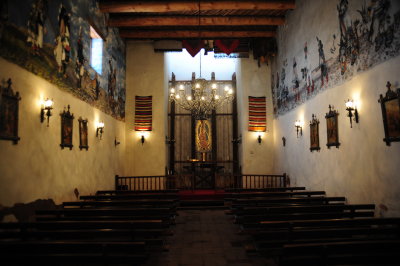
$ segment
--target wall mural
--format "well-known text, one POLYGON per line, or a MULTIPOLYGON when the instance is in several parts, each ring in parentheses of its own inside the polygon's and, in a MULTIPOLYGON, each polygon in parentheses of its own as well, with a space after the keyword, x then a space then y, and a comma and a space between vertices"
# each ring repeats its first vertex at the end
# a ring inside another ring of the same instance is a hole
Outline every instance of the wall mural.
POLYGON ((124 120, 125 116, 125 46, 120 38, 117 30, 106 26, 107 16, 101 13, 96 0, 76 0, 72 1, 62 0, 28 0, 20 1, 0 0, 0 56, 55 84, 61 89, 66 91, 119 120, 124 120), (91 44, 90 31, 90 24, 104 37, 102 73, 97 73, 90 65, 90 48, 91 44))
MULTIPOLYGON (((332 33, 328 39, 321 39, 317 32, 314 40, 304 44, 304 49, 292 59, 292 70, 288 69, 288 58, 277 58, 273 65, 275 69, 272 73, 272 93, 274 100, 274 114, 278 116, 283 114, 316 95, 321 91, 341 84, 355 75, 400 54, 400 11, 395 0, 376 0, 358 1, 359 6, 354 8, 355 2, 350 6, 348 0, 338 0, 336 10, 330 10, 337 13, 337 27, 331 29, 332 33), (317 60, 310 60, 310 52, 311 48, 316 55, 317 60)), ((287 56, 281 50, 277 57, 287 56)), ((311 40, 296 40, 298 42, 311 40)))

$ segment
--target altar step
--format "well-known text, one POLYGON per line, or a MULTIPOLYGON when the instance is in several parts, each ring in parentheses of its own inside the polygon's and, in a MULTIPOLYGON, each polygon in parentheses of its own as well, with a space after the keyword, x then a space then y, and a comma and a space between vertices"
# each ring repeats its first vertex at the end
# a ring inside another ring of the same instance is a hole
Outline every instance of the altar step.
POLYGON ((182 210, 199 209, 226 209, 225 203, 224 200, 181 200, 178 207, 178 210, 182 210))

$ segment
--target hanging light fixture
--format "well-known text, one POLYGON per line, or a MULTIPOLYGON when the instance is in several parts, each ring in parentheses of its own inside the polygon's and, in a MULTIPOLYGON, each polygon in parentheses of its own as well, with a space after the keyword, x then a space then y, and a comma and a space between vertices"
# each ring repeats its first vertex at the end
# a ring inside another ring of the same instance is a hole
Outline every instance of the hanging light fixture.
MULTIPOLYGON (((182 108, 191 112, 192 116, 197 120, 204 120, 209 118, 212 112, 212 111, 225 104, 232 102, 233 98, 233 89, 228 86, 224 86, 214 81, 209 81, 203 78, 201 74, 201 51, 200 54, 199 67, 200 77, 191 82, 177 83, 178 89, 174 87, 170 88, 170 92, 169 99, 177 104, 182 108)), ((199 12, 198 10, 199 39, 200 41, 200 17, 201 13, 200 6, 200 0, 198 3, 199 12)))
POLYGON ((227 85, 222 89, 220 84, 206 80, 200 77, 191 82, 182 83, 178 84, 178 90, 174 88, 170 88, 170 101, 174 101, 182 108, 191 112, 192 116, 197 120, 204 120, 210 117, 212 111, 223 105, 232 101, 234 97, 233 94, 233 89, 227 85))

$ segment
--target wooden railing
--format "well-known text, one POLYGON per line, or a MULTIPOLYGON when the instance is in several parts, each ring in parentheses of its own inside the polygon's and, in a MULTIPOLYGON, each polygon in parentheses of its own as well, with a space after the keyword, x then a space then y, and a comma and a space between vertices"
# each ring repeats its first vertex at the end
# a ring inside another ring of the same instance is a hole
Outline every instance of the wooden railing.
MULTIPOLYGON (((131 176, 123 177, 116 175, 115 178, 115 190, 122 190, 143 191, 147 190, 152 191, 172 189, 193 189, 191 175, 183 175, 177 176, 173 175, 161 176, 131 176)), ((245 174, 241 175, 225 174, 217 174, 215 177, 215 189, 258 189, 274 187, 285 187, 289 185, 289 179, 285 172, 283 175, 255 175, 245 174)))
POLYGON ((281 175, 253 175, 249 174, 235 175, 216 175, 216 186, 222 188, 255 189, 259 189, 273 187, 285 187, 289 184, 289 180, 287 175, 284 173, 281 175))
POLYGON ((173 176, 127 176, 123 177, 116 175, 115 178, 115 189, 118 190, 146 191, 151 191, 164 190, 168 189, 175 188, 175 182, 173 176))

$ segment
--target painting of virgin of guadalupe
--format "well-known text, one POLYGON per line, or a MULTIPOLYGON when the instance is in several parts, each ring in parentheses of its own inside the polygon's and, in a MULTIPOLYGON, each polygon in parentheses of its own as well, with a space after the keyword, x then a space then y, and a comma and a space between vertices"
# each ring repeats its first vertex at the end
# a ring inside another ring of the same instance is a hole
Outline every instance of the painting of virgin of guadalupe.
POLYGON ((196 151, 198 152, 202 152, 202 153, 211 151, 212 147, 211 123, 207 120, 197 120, 195 129, 196 135, 195 137, 196 141, 196 151))

